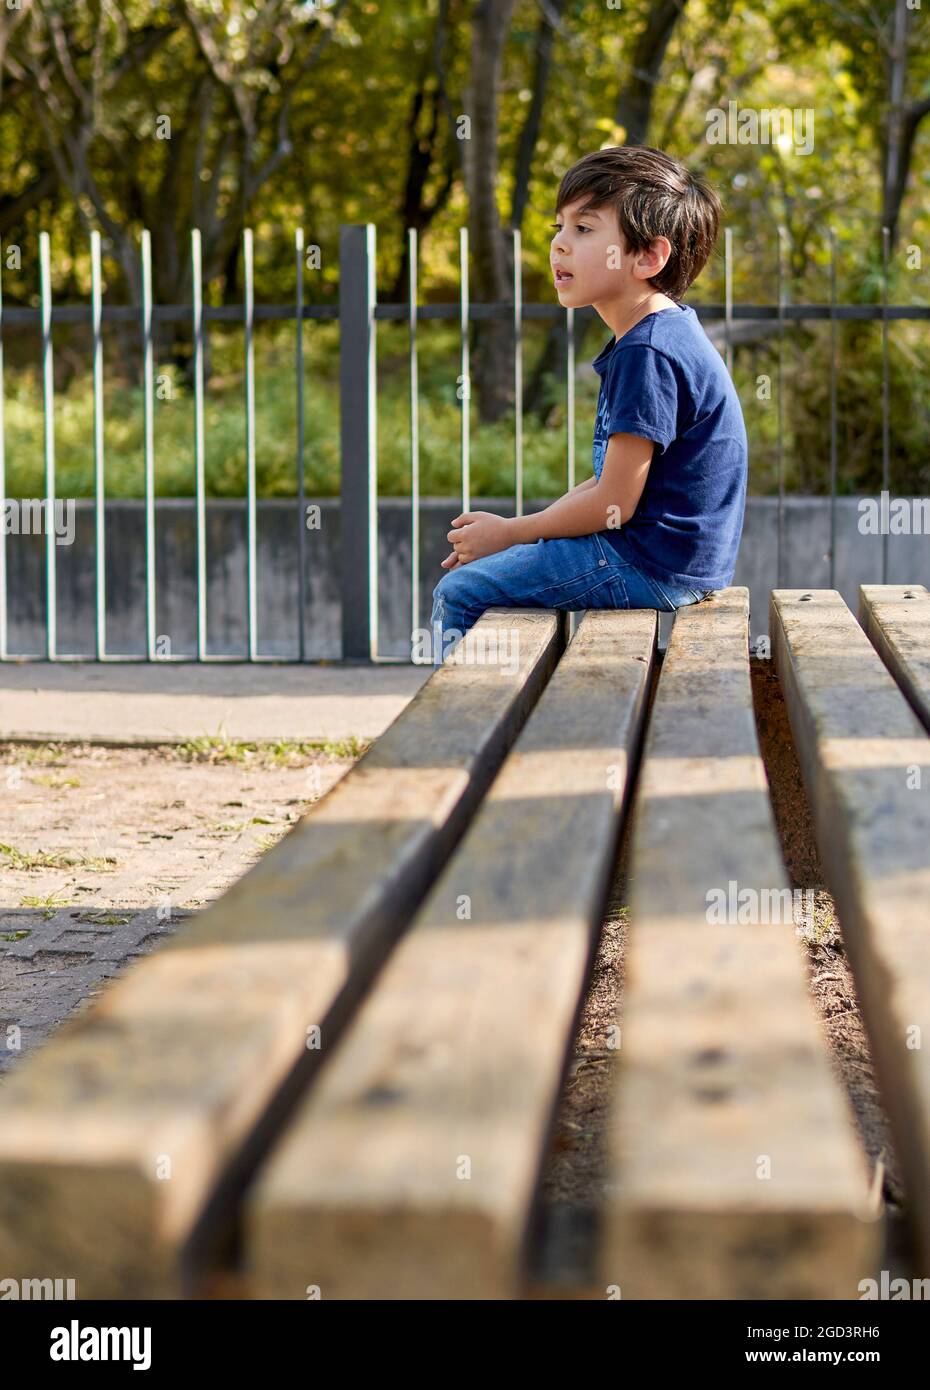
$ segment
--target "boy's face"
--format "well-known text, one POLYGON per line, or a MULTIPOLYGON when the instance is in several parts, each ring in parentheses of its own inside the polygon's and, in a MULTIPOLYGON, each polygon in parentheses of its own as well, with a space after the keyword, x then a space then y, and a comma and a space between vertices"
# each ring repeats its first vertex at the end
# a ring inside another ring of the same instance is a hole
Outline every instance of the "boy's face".
POLYGON ((565 308, 629 303, 654 289, 645 281, 658 274, 665 262, 670 245, 664 238, 656 238, 649 250, 632 254, 626 250, 615 210, 609 205, 581 214, 580 210, 585 200, 581 198, 562 207, 555 220, 555 232, 550 245, 550 260, 559 301, 565 308))

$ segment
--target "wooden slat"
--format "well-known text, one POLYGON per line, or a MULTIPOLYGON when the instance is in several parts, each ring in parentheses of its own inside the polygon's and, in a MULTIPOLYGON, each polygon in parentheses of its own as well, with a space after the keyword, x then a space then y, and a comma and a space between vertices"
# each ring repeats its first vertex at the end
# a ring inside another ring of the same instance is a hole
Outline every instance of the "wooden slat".
POLYGON ((566 640, 565 614, 492 608, 465 636, 456 661, 447 659, 363 757, 289 833, 223 897, 160 949, 117 979, 86 1014, 69 1022, 5 1078, 0 1089, 0 1272, 13 1278, 60 1270, 77 1279, 77 1298, 171 1296, 191 1288, 198 1266, 224 1227, 249 1172, 454 847, 557 662, 566 640))
POLYGON ((788 900, 763 899, 762 892, 789 892, 757 740, 748 662, 748 590, 734 587, 677 614, 654 701, 636 801, 631 860, 631 912, 619 1058, 608 1129, 609 1167, 599 1275, 605 1291, 619 1285, 621 1298, 700 1299, 855 1297, 878 1232, 869 1217, 867 1175, 844 1096, 833 1077, 808 990, 802 951, 788 900), (754 889, 759 907, 754 921, 708 921, 709 892, 719 889, 729 897, 731 880, 736 894, 754 889))
POLYGON ((859 622, 926 728, 930 731, 930 591, 920 585, 861 585, 859 591, 859 622))
POLYGON ((828 590, 775 590, 771 603, 773 649, 812 810, 826 879, 835 900, 876 1069, 926 1262, 930 1260, 930 740, 896 683, 838 593, 828 590))
POLYGON ((462 842, 264 1170, 246 1210, 247 1279, 259 1297, 305 1298, 307 1285, 318 1285, 324 1298, 508 1298, 518 1294, 527 1219, 615 860, 629 760, 639 737, 656 643, 655 611, 587 611, 564 657, 462 842), (460 906, 470 900, 470 918, 460 920, 460 906))

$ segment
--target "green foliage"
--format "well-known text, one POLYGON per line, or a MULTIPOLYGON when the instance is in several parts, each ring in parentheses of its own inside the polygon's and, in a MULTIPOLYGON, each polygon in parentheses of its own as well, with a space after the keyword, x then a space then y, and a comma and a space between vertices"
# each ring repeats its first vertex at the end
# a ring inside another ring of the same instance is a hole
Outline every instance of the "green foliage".
MULTIPOLYGON (((375 223, 379 296, 384 299, 400 268, 407 230, 400 213, 412 168, 424 159, 419 288, 422 302, 452 301, 458 293, 459 228, 468 220, 461 145, 450 128, 468 90, 473 6, 450 0, 441 74, 450 106, 436 111, 436 0, 357 0, 331 20, 332 4, 197 0, 124 0, 119 21, 101 24, 103 86, 85 149, 95 197, 62 177, 82 112, 74 81, 91 84, 99 7, 77 0, 60 10, 75 67, 69 75, 47 33, 47 7, 35 6, 10 33, 0 118, 0 224, 4 306, 38 304, 38 232, 51 233, 54 302, 87 302, 90 291, 89 225, 128 236, 104 247, 105 302, 136 301, 139 232, 151 229, 155 299, 189 303, 190 227, 204 227, 207 304, 242 302, 242 227, 254 228, 256 301, 275 304, 294 300, 294 228, 321 251, 321 265, 304 273, 307 300, 332 303, 339 293, 339 225, 375 223), (14 74, 38 55, 58 124, 37 120, 31 83, 14 74), (242 187, 242 102, 254 116, 253 174, 277 159, 272 177, 242 187), (221 78, 211 72, 193 21, 207 26, 227 66, 221 78), (327 34, 311 66, 302 68, 318 24, 327 34), (209 233, 226 222, 232 234, 208 252, 209 233), (170 117, 171 139, 158 139, 159 117, 170 117), (18 268, 6 259, 12 243, 22 251, 18 268), (290 150, 278 148, 285 113, 290 150), (60 138, 52 159, 49 129, 60 138)), ((774 303, 778 292, 779 226, 785 229, 782 289, 788 302, 827 302, 830 230, 836 232, 838 300, 878 304, 883 294, 880 218, 893 0, 779 0, 765 8, 690 0, 672 32, 655 88, 648 138, 708 177, 722 197, 733 244, 732 289, 737 302, 774 303), (734 99, 740 107, 808 109, 814 114, 814 148, 707 144, 707 112, 734 99)), ((574 0, 562 7, 522 221, 524 301, 554 301, 547 268, 552 206, 562 173, 582 154, 626 136, 613 115, 652 8, 648 0, 625 0, 621 9, 574 0)), ((783 383, 784 460, 788 487, 823 489, 827 464, 829 326, 810 324, 788 330, 783 383)), ((841 489, 876 487, 881 472, 881 331, 875 324, 842 329, 839 395, 841 489)), ((261 323, 256 330, 256 481, 260 496, 290 496, 295 489, 296 417, 292 330, 261 323)), ((455 331, 446 324, 424 324, 421 330, 420 492, 455 496, 460 488, 460 428, 455 331)), ((210 330, 214 353, 205 411, 207 493, 241 497, 246 488, 242 331, 225 326, 210 330)), ((901 490, 927 487, 928 358, 926 324, 893 324, 891 331, 892 476, 901 490)), ((327 496, 339 491, 338 343, 335 325, 310 323, 306 330, 305 457, 308 495, 327 496)), ((44 492, 42 407, 37 345, 20 346, 4 329, 7 492, 32 497, 44 492)), ((504 226, 510 221, 518 154, 537 76, 538 0, 516 0, 505 50, 500 94, 498 207, 504 226)), ((67 371, 55 392, 58 495, 93 495, 93 406, 87 333, 66 357, 56 323, 56 366, 67 371)), ((930 115, 918 127, 889 277, 891 303, 930 303, 930 115), (904 261, 917 248, 923 267, 904 261)), ((108 495, 143 495, 143 408, 137 377, 110 342, 106 370, 105 451, 108 495)), ((379 325, 379 491, 402 496, 410 490, 408 385, 402 327, 379 325)), ((156 369, 166 388, 155 404, 156 494, 189 497, 194 487, 193 400, 179 369, 164 352, 156 369)), ((543 410, 524 419, 524 496, 556 496, 567 487, 564 382, 549 378, 542 385, 543 410)), ((775 489, 777 402, 757 399, 757 377, 776 374, 772 342, 736 349, 735 374, 749 428, 753 490, 775 489)), ((514 488, 513 419, 483 425, 472 410, 471 495, 511 495, 514 488)), ((589 475, 595 380, 583 376, 576 387, 576 481, 589 475)), ((930 90, 930 45, 919 41, 926 21, 913 10, 906 98, 915 103, 930 90)), ((724 237, 688 297, 692 303, 723 301, 724 237)), ((541 348, 540 324, 527 326, 527 380, 541 348)))
MULTIPOLYGON (((454 496, 461 491, 461 403, 457 396, 458 334, 448 325, 431 323, 420 329, 420 494, 454 496)), ((296 489, 296 394, 293 331, 274 328, 256 333, 256 484, 259 497, 292 496, 296 489)), ((242 331, 214 333, 213 374, 205 399, 205 475, 207 496, 236 498, 246 492, 245 384, 242 331)), ((309 496, 333 496, 339 493, 338 329, 333 325, 313 326, 305 332, 305 487, 309 496)), ((408 495, 411 484, 409 396, 405 331, 388 324, 379 326, 378 430, 379 492, 385 496, 408 495)), ((193 398, 176 367, 156 365, 156 376, 170 380, 170 397, 154 401, 155 492, 159 496, 193 496, 195 475, 193 398)), ((7 395, 6 420, 8 495, 38 496, 44 493, 42 392, 39 369, 20 369, 7 395)), ((56 490, 59 496, 93 496, 93 379, 81 374, 55 397, 56 490)), ((144 497, 142 386, 117 384, 105 388, 105 483, 107 496, 144 497)), ((548 412, 544 426, 528 414, 524 423, 524 496, 560 495, 568 486, 564 383, 558 404, 548 412)), ((511 495, 515 489, 513 414, 494 424, 479 424, 472 409, 471 495, 511 495)), ((576 482, 588 476, 597 382, 593 377, 576 385, 576 482)), ((529 332, 528 371, 533 362, 534 334, 529 332)), ((537 325, 535 351, 542 344, 537 325)))
MULTIPOLYGON (((829 492, 829 322, 786 326, 783 365, 783 467, 789 492, 829 492)), ((875 491, 881 486, 882 377, 881 324, 839 323, 837 396, 839 492, 875 491)), ((458 330, 435 322, 421 327, 419 371, 420 494, 453 497, 461 495, 461 403, 457 398, 458 330)), ((930 431, 930 348, 925 323, 889 322, 889 384, 892 481, 898 492, 930 493, 926 440, 930 431)), ((296 384, 292 333, 276 327, 256 334, 256 484, 259 497, 292 497, 296 491, 296 384)), ((205 400, 205 477, 208 497, 240 497, 246 494, 245 386, 241 330, 216 335, 213 378, 205 400)), ((334 497, 340 490, 338 342, 336 325, 312 326, 305 342, 304 448, 305 488, 309 497, 334 497)), ((405 329, 379 325, 378 424, 378 489, 381 496, 407 496, 411 490, 409 390, 405 329)), ((750 441, 751 491, 777 492, 777 337, 736 351, 734 373, 750 441)), ((6 417, 8 496, 32 497, 44 495, 42 393, 39 371, 21 369, 7 386, 6 417)), ((194 496, 194 400, 177 368, 157 366, 155 372, 171 381, 171 398, 155 401, 154 434, 156 496, 194 496)), ((55 400, 56 488, 59 497, 93 496, 93 379, 78 374, 55 400)), ((122 384, 106 387, 105 442, 106 492, 109 497, 144 497, 142 387, 122 384)), ((568 488, 565 383, 550 376, 543 394, 550 402, 543 422, 528 412, 524 418, 524 497, 555 497, 568 488)), ((492 424, 482 424, 471 409, 471 496, 512 496, 515 491, 514 414, 492 424)), ((575 482, 589 476, 597 381, 592 372, 576 380, 575 482)), ((529 377, 543 341, 537 324, 527 330, 525 375, 529 377)), ((595 354, 593 332, 578 351, 579 362, 595 354)))

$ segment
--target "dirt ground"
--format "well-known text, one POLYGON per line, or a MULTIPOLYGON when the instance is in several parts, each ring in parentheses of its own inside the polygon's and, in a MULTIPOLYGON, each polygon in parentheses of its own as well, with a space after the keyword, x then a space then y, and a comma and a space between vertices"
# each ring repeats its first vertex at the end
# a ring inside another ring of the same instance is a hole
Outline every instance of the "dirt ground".
POLYGON ((86 1006, 131 959, 153 950, 245 872, 354 762, 366 746, 358 743, 319 746, 284 744, 263 748, 206 738, 183 746, 152 748, 111 747, 94 744, 0 744, 0 775, 5 811, 0 838, 0 1026, 19 1025, 23 1038, 19 1048, 0 1047, 0 1077, 33 1047, 41 1043, 64 1017, 86 1006))
MULTIPOLYGON (((0 774, 6 810, 0 845, 0 1023, 21 1017, 30 1046, 39 1045, 63 1017, 86 1006, 131 959, 153 949, 244 872, 357 760, 365 745, 281 745, 270 750, 205 740, 181 747, 149 749, 80 745, 0 745, 0 774), (51 946, 24 956, 32 933, 46 933, 51 946), (123 931, 125 948, 111 945, 123 931)), ((542 1263, 562 1271, 583 1268, 605 1176, 605 1122, 618 1053, 606 1046, 607 1029, 620 1018, 626 941, 629 928, 625 842, 621 847, 598 949, 542 1178, 542 1220, 549 1233, 542 1263)), ((797 801, 804 796, 797 767, 785 762, 783 712, 770 698, 769 673, 756 671, 757 714, 787 861, 796 885, 815 889, 815 928, 804 942, 812 994, 836 1073, 847 1090, 873 1175, 877 1164, 888 1216, 899 1214, 905 1193, 874 1080, 868 1047, 832 901, 824 888, 797 801)), ((17 1059, 0 1055, 0 1077, 17 1059)))

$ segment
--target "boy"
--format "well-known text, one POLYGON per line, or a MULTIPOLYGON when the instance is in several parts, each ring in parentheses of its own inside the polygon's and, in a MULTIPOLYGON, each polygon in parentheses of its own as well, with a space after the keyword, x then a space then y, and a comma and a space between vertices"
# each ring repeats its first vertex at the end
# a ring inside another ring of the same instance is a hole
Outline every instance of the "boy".
POLYGON ((448 537, 454 552, 441 563, 449 571, 435 587, 432 616, 433 660, 438 666, 454 641, 490 606, 568 609, 641 607, 672 611, 731 584, 743 522, 748 469, 748 442, 738 397, 722 359, 705 334, 693 308, 679 302, 710 256, 718 233, 722 205, 711 187, 669 155, 645 145, 604 148, 584 157, 566 173, 559 188, 550 257, 559 303, 568 308, 592 304, 614 335, 592 364, 601 378, 594 433, 593 475, 541 512, 510 519, 471 510, 454 518, 448 537))

